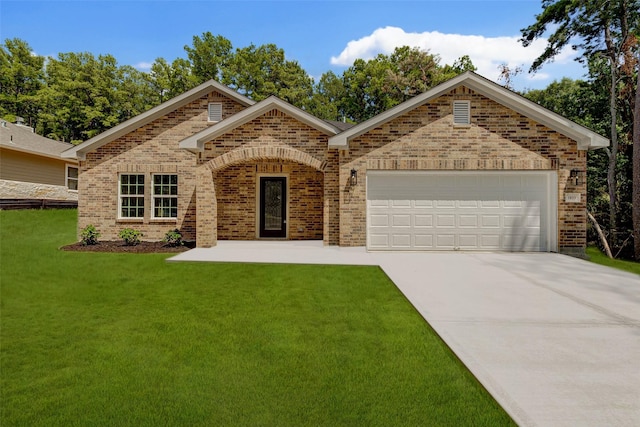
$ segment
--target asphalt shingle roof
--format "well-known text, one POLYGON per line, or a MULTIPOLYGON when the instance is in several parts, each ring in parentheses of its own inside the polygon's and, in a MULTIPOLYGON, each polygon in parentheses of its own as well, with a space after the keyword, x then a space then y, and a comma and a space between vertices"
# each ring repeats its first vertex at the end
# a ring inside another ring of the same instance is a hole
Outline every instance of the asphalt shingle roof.
POLYGON ((60 154, 74 145, 57 141, 44 137, 32 132, 30 128, 16 125, 1 119, 0 128, 0 147, 56 158, 61 158, 60 154))

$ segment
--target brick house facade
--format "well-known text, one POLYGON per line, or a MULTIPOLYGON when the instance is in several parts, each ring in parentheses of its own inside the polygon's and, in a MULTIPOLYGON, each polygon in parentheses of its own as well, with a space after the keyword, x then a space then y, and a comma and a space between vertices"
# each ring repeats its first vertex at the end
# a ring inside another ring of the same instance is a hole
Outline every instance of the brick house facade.
POLYGON ((468 72, 346 131, 273 97, 256 103, 211 80, 66 152, 67 157, 79 158, 81 170, 78 231, 92 223, 106 240, 116 240, 118 232, 125 227, 136 228, 149 240, 161 240, 167 231, 177 228, 200 247, 214 246, 218 240, 249 240, 267 238, 323 240, 326 245, 365 246, 372 250, 445 250, 450 249, 541 250, 581 254, 586 244, 586 150, 609 145, 606 139, 539 106, 475 74, 468 72))

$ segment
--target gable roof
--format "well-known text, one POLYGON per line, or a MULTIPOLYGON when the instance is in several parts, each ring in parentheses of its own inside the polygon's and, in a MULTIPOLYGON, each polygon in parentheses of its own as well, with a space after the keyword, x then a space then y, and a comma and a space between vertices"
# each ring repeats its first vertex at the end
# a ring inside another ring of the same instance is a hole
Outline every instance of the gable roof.
POLYGON ((60 154, 74 146, 72 144, 57 141, 41 136, 33 132, 31 128, 16 125, 12 123, 2 120, 0 127, 0 147, 12 150, 60 160, 65 160, 68 162, 76 163, 76 161, 71 159, 63 159, 60 154))
POLYGON ((84 159, 86 154, 135 130, 175 110, 205 95, 214 90, 236 101, 245 106, 254 105, 254 101, 240 94, 228 87, 219 83, 214 80, 210 80, 153 108, 118 125, 64 152, 62 156, 66 158, 73 158, 84 159))
POLYGON ((276 109, 325 134, 331 136, 338 134, 341 131, 337 127, 306 112, 274 96, 270 97, 251 106, 241 112, 223 120, 212 126, 186 138, 180 142, 180 148, 186 149, 193 152, 200 152, 204 150, 204 143, 224 134, 274 109, 276 109))
POLYGON ((348 149, 349 141, 377 127, 435 99, 459 86, 464 86, 548 127, 576 141, 579 149, 584 150, 605 147, 609 146, 609 140, 594 132, 525 98, 473 72, 466 72, 388 110, 329 139, 329 147, 348 149))

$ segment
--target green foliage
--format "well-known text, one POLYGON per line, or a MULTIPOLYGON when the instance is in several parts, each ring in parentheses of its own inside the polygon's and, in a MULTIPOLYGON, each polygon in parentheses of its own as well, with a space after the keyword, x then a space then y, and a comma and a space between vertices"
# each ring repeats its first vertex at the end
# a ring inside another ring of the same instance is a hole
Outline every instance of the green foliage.
POLYGON ((168 245, 169 246, 174 247, 181 246, 184 244, 183 240, 183 236, 179 229, 173 229, 175 230, 168 231, 165 235, 163 242, 167 243, 168 245))
POLYGON ((138 231, 131 228, 125 228, 119 232, 119 237, 124 240, 126 246, 134 246, 140 243, 140 238, 144 235, 138 231))
POLYGON ((197 84, 213 79, 220 81, 231 57, 232 45, 230 41, 221 35, 213 36, 210 32, 206 32, 199 36, 194 36, 192 47, 185 45, 184 49, 187 53, 193 75, 197 84))
POLYGON ((40 105, 39 91, 44 83, 44 57, 33 54, 32 49, 28 43, 20 39, 5 39, 4 44, 0 45, 0 117, 10 118, 8 116, 19 116, 24 118, 27 124, 34 126, 37 121, 37 116, 40 105))
POLYGON ((81 241, 84 246, 90 245, 97 245, 100 234, 97 230, 94 225, 90 224, 85 227, 81 232, 81 241))

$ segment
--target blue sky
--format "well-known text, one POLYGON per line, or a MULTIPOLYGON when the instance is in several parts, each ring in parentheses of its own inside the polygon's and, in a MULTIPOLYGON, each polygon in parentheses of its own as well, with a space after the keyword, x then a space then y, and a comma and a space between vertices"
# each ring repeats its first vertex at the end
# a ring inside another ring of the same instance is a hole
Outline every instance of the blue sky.
POLYGON ((266 1, 155 1, 151 0, 63 1, 0 0, 0 36, 3 41, 8 38, 20 38, 28 42, 38 55, 55 56, 61 52, 90 52, 94 54, 113 54, 120 65, 128 64, 144 70, 159 56, 171 61, 178 57, 186 57, 184 45, 191 45, 193 37, 207 31, 227 37, 235 47, 273 43, 284 49, 287 59, 296 60, 315 79, 328 70, 340 73, 358 57, 368 59, 378 53, 390 53, 395 46, 408 45, 423 48, 441 56, 441 64, 450 63, 464 54, 469 55, 481 74, 493 80, 497 80, 498 64, 505 63, 525 70, 515 81, 515 89, 541 88, 565 76, 580 79, 585 70, 573 60, 575 53, 567 50, 552 64, 546 65, 535 75, 528 74, 528 67, 544 46, 544 41, 525 49, 517 42, 521 29, 533 23, 536 15, 541 12, 541 0, 477 1, 450 0, 388 1, 266 1))

